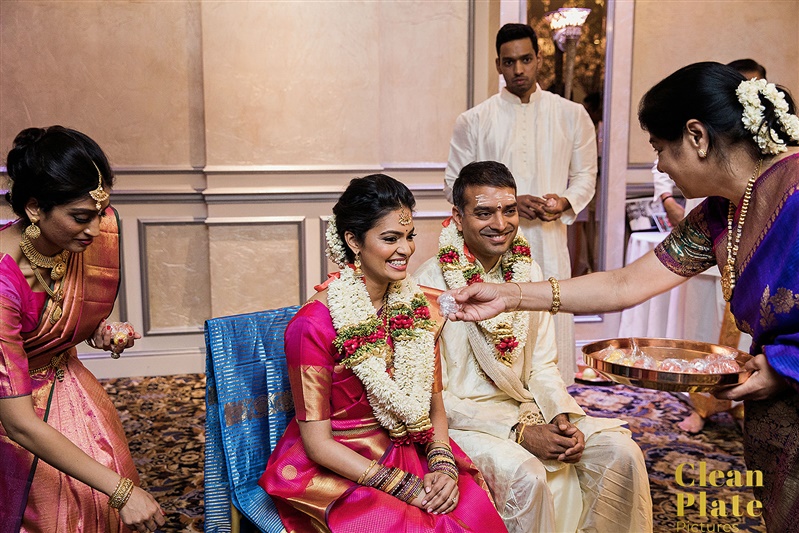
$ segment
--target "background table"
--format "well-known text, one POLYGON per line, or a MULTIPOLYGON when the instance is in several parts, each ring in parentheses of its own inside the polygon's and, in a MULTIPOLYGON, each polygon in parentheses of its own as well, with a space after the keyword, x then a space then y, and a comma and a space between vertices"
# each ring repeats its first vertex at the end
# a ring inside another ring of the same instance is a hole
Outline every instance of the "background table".
MULTIPOLYGON (((651 337, 693 340, 712 343, 717 343, 724 313, 725 304, 721 292, 719 268, 713 267, 707 271, 692 278, 670 291, 657 296, 639 305, 622 312, 618 337, 651 337)), ((629 264, 650 251, 667 236, 668 232, 638 232, 630 235, 624 264, 629 264)), ((748 351, 751 339, 748 335, 742 333, 739 348, 748 351)))

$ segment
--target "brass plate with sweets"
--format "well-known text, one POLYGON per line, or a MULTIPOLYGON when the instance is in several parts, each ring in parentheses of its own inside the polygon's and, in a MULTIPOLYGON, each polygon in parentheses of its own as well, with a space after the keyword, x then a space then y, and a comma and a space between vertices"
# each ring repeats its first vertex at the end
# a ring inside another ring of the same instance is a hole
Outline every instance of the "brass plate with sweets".
POLYGON ((668 359, 676 359, 691 360, 705 357, 710 354, 732 355, 741 368, 752 356, 731 347, 702 342, 672 339, 634 337, 636 338, 618 338, 599 341, 585 345, 582 350, 586 364, 607 376, 617 383, 664 391, 679 392, 710 392, 737 385, 746 381, 751 373, 743 370, 735 373, 698 373, 676 372, 634 367, 618 363, 606 362, 602 357, 610 350, 619 349, 628 354, 632 353, 636 348, 657 361, 668 359))

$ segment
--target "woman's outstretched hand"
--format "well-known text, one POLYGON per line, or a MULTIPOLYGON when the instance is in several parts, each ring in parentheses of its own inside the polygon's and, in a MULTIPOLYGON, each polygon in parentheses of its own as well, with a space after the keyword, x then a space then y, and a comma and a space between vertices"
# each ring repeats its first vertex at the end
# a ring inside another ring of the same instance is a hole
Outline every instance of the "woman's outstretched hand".
POLYGON ((448 315, 449 320, 470 321, 477 321, 491 318, 505 311, 506 309, 505 299, 501 296, 499 288, 503 285, 488 283, 476 283, 472 285, 451 291, 456 303, 460 306, 459 310, 448 315))

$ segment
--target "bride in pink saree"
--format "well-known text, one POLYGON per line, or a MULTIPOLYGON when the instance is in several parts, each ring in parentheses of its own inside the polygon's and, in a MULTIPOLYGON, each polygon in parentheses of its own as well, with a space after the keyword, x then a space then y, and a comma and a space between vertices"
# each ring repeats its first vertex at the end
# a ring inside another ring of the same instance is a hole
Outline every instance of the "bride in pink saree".
POLYGON ((343 269, 301 308, 286 330, 285 348, 296 414, 277 445, 259 482, 273 499, 287 531, 459 532, 464 531, 496 532, 507 531, 491 501, 482 477, 469 459, 449 438, 441 394, 440 364, 434 348, 433 332, 436 328, 427 298, 406 274, 407 262, 415 249, 411 212, 416 202, 407 187, 388 176, 374 175, 353 180, 334 208, 335 218, 328 223, 328 253, 343 269))
MULTIPOLYGON (((20 132, 8 157, 8 170, 12 186, 8 199, 19 219, 0 228, 0 502, 0 530, 14 532, 113 532, 128 529, 125 524, 138 531, 153 531, 164 522, 161 510, 149 494, 137 487, 139 481, 116 410, 101 385, 76 357, 76 344, 86 341, 109 351, 112 339, 104 320, 111 313, 119 286, 119 234, 116 213, 109 205, 109 193, 113 180, 106 157, 94 141, 76 131, 56 126, 46 129, 33 128, 20 132)), ((130 337, 126 344, 113 347, 117 354, 134 342, 130 337)))

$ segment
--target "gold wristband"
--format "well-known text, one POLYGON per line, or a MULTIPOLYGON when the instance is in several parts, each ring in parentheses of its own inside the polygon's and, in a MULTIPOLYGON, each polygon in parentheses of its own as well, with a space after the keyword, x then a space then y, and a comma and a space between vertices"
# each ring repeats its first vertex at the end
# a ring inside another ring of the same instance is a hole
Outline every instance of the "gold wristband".
POLYGON ((558 281, 555 277, 551 277, 547 279, 551 285, 552 291, 552 302, 551 307, 549 311, 551 315, 557 314, 559 310, 561 305, 560 292, 560 286, 558 281))
POLYGON ((126 504, 132 493, 135 485, 131 479, 122 477, 119 481, 109 500, 109 506, 118 510, 119 510, 126 504))
POLYGON ((520 422, 516 427, 516 431, 515 429, 516 435, 516 443, 521 445, 524 441, 524 429, 526 428, 526 424, 520 422))
POLYGON ((523 294, 522 289, 520 284, 515 282, 510 282, 513 284, 517 287, 519 291, 519 295, 517 304, 516 305, 510 312, 514 312, 518 310, 521 305, 523 297, 523 294))
POLYGON ((377 460, 372 460, 370 464, 369 465, 356 482, 356 483, 360 485, 364 484, 364 483, 368 477, 368 475, 376 464, 377 464, 377 460))

